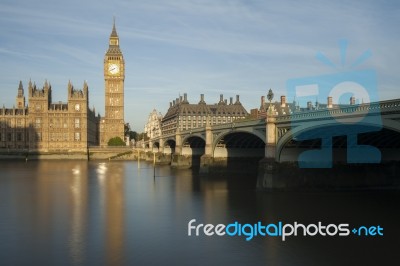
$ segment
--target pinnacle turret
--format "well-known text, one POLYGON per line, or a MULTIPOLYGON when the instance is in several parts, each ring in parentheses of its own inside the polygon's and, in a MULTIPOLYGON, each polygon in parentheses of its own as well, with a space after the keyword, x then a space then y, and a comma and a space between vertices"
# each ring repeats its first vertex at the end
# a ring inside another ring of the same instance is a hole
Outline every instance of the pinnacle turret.
POLYGON ((24 93, 23 84, 22 86, 22 81, 20 81, 18 89, 18 97, 23 97, 24 93))

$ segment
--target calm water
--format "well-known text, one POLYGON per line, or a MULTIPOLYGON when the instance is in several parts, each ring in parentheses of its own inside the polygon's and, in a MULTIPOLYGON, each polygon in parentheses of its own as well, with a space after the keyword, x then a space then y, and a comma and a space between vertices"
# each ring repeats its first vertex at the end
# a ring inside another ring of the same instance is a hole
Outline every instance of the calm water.
POLYGON ((216 176, 200 176, 193 174, 191 170, 173 170, 167 166, 157 167, 154 179, 152 165, 141 163, 139 168, 137 162, 31 161, 27 163, 11 162, 0 162, 0 265, 250 265, 378 265, 395 265, 400 259, 400 193, 395 191, 364 192, 262 192, 255 189, 256 179, 250 174, 227 173, 216 176), (196 219, 198 223, 228 224, 237 221, 242 223, 275 222, 292 223, 296 221, 307 224, 321 222, 326 223, 347 223, 359 225, 381 225, 384 229, 384 237, 289 237, 284 243, 279 237, 257 237, 247 242, 244 237, 214 236, 188 237, 187 224, 192 219, 196 219))

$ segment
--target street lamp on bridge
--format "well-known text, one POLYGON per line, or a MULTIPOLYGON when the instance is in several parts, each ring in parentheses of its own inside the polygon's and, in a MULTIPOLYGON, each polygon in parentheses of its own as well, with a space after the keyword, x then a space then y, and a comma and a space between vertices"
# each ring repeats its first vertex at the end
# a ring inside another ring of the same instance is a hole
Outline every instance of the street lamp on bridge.
POLYGON ((267 96, 267 98, 270 104, 269 103, 268 112, 271 116, 272 114, 271 103, 273 99, 274 95, 273 91, 271 90, 273 89, 269 89, 267 96))

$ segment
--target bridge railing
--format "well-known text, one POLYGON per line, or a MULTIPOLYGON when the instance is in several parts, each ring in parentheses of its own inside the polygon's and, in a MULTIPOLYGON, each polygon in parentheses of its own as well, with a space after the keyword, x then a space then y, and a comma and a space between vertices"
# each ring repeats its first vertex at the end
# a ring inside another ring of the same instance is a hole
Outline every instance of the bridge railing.
POLYGON ((320 118, 333 117, 353 115, 365 113, 382 113, 394 111, 400 111, 400 99, 391 100, 378 102, 376 102, 357 105, 353 105, 346 107, 338 107, 330 109, 325 109, 317 110, 306 112, 302 112, 294 113, 289 115, 279 116, 276 117, 277 122, 284 122, 296 120, 304 120, 320 118))
MULTIPOLYGON (((222 124, 215 125, 211 125, 211 129, 212 131, 219 130, 223 130, 229 128, 236 128, 252 126, 265 124, 265 118, 259 119, 261 118, 256 118, 248 119, 248 118, 244 120, 237 120, 233 122, 222 124)), ((199 133, 201 133, 205 132, 205 126, 201 127, 184 130, 182 130, 179 132, 183 135, 199 133)), ((176 133, 173 134, 163 135, 162 138, 175 137, 176 133)))
POLYGON ((212 126, 212 130, 222 130, 230 127, 233 128, 243 127, 254 126, 258 124, 265 124, 265 118, 253 118, 255 119, 238 120, 235 121, 230 123, 215 125, 212 126))

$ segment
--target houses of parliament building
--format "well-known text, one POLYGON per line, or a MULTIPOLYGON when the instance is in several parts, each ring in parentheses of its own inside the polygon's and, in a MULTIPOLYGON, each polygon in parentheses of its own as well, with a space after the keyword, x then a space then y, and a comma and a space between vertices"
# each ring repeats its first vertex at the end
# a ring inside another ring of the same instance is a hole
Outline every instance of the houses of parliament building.
POLYGON ((86 152, 89 146, 106 146, 110 138, 117 137, 124 139, 124 89, 125 65, 122 53, 119 46, 119 39, 114 22, 109 41, 109 46, 104 58, 105 100, 105 116, 96 115, 95 109, 89 109, 89 88, 85 81, 81 89, 75 88, 70 81, 67 86, 68 96, 67 102, 52 102, 52 86, 47 80, 41 88, 34 83, 29 81, 26 93, 22 81, 18 86, 15 104, 13 108, 0 107, 0 150, 27 150, 31 152, 86 152), (29 96, 27 105, 25 95, 29 96))

